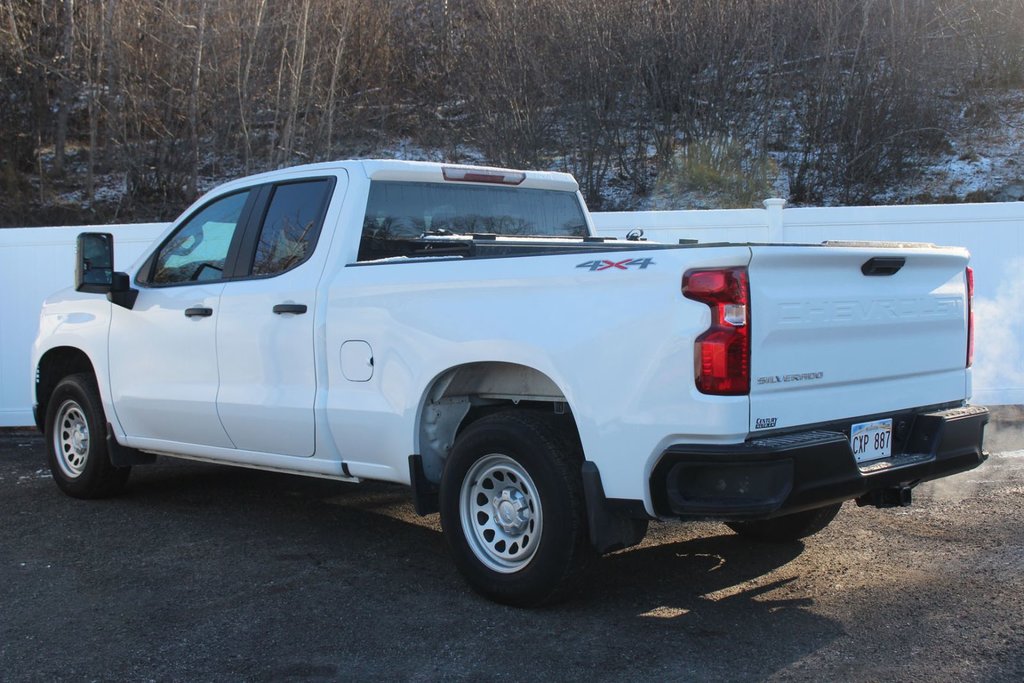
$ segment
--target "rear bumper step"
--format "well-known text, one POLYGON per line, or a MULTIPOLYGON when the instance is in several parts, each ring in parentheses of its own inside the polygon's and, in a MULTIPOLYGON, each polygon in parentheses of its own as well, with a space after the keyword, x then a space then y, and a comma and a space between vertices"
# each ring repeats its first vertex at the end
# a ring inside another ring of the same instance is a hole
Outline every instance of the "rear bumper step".
POLYGON ((892 497, 873 492, 908 489, 919 483, 972 469, 988 458, 982 447, 984 427, 989 419, 988 409, 978 406, 969 406, 909 415, 907 435, 900 439, 898 452, 891 457, 857 465, 847 434, 829 429, 750 439, 742 444, 720 446, 708 445, 675 445, 666 450, 652 473, 650 486, 657 515, 687 519, 760 519, 792 513, 854 498, 888 502, 892 497))

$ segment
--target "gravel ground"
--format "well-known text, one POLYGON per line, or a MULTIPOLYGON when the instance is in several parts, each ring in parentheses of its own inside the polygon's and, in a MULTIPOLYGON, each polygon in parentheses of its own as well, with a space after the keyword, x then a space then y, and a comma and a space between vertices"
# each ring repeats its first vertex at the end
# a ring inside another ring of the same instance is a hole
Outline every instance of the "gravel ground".
POLYGON ((404 488, 373 484, 354 485, 163 459, 156 465, 137 468, 125 495, 96 503, 66 498, 49 479, 40 438, 31 432, 0 432, 0 680, 190 681, 223 680, 665 680, 1020 681, 1024 679, 1024 456, 1020 439, 993 439, 1002 450, 977 470, 915 489, 915 506, 898 510, 859 509, 849 502, 831 527, 802 543, 771 545, 743 541, 720 524, 656 525, 642 546, 604 558, 587 575, 579 597, 563 605, 530 612, 491 604, 469 591, 448 561, 436 516, 415 518, 404 488))

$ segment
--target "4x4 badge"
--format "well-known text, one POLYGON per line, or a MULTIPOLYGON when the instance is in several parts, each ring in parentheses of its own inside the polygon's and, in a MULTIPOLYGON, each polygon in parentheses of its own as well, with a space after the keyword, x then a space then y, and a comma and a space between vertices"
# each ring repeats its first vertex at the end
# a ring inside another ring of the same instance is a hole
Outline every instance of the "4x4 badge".
POLYGON ((586 268, 591 271, 616 270, 627 270, 631 268, 644 269, 654 264, 653 258, 631 259, 633 258, 620 261, 600 260, 587 261, 576 266, 576 268, 586 268))

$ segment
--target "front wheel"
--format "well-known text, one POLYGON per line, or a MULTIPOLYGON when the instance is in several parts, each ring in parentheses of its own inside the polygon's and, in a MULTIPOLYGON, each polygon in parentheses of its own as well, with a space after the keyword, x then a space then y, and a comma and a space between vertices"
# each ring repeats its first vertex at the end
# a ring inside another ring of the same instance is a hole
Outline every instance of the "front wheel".
POLYGON ((728 527, 740 535, 764 541, 775 542, 790 542, 810 536, 824 529, 837 515, 841 507, 841 502, 823 507, 765 520, 761 520, 727 523, 728 527))
POLYGON ((118 493, 124 486, 130 473, 130 467, 119 468, 112 465, 108 456, 106 444, 106 424, 101 402, 94 380, 88 374, 76 374, 64 378, 55 388, 49 400, 46 416, 45 429, 49 467, 57 486, 69 496, 86 499, 106 497, 118 493))
POLYGON ((520 606, 536 606, 563 597, 576 577, 595 554, 588 541, 585 509, 580 470, 582 455, 563 438, 557 426, 544 415, 522 411, 508 411, 485 417, 467 427, 455 442, 442 477, 440 491, 441 523, 455 564, 473 588, 486 597, 502 603, 520 606))

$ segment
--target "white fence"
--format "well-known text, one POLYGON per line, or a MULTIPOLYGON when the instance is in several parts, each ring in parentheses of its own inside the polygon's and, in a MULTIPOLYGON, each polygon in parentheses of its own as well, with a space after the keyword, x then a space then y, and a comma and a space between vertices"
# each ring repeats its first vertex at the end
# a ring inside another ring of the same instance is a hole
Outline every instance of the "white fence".
MULTIPOLYGON (((674 242, 683 237, 703 241, 816 243, 831 239, 931 242, 969 247, 976 276, 977 341, 974 392, 975 401, 982 404, 1024 404, 1024 244, 1024 203, 882 207, 814 208, 784 209, 782 200, 767 200, 765 209, 598 213, 593 216, 599 234, 623 237, 630 229, 642 228, 651 241, 674 242)), ((0 291, 4 292, 0 321, 0 427, 31 424, 30 348, 36 332, 40 305, 47 295, 73 283, 75 238, 82 230, 102 230, 115 234, 117 268, 127 269, 164 228, 164 224, 135 225, 16 229, 0 229, 0 291)))

